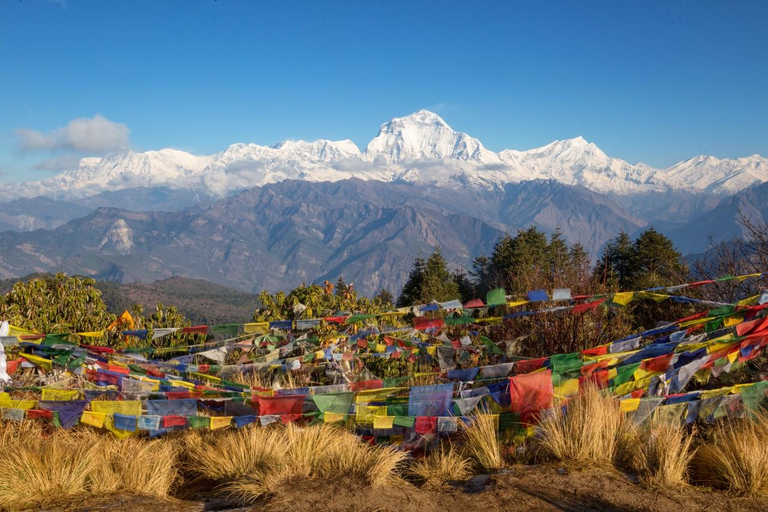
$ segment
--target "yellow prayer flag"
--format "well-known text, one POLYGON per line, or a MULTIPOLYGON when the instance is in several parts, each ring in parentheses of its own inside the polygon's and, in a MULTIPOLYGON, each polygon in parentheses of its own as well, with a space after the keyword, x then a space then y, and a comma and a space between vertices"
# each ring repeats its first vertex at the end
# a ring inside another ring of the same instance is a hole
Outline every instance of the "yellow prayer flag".
MULTIPOLYGON (((9 332, 9 336, 31 335, 38 334, 33 331, 27 329, 12 325, 10 325, 9 332)), ((37 342, 31 341, 31 343, 39 343, 39 341, 37 342)))
POLYGON ((573 379, 569 379, 563 382, 558 386, 554 386, 554 393, 557 397, 561 398, 565 398, 577 395, 579 391, 579 379, 574 377, 573 379))
POLYGON ((223 416, 221 417, 210 417, 210 430, 214 430, 230 426, 232 421, 232 416, 223 416))
MULTIPOLYGON (((195 372, 190 372, 190 375, 200 380, 206 380, 210 382, 216 383, 221 382, 221 378, 211 375, 195 372)), ((194 384, 190 383, 193 387, 189 389, 194 389, 194 384)))
POLYGON ((190 382, 179 380, 171 380, 169 377, 169 383, 171 386, 178 387, 183 387, 189 390, 194 390, 195 388, 195 384, 190 382))
POLYGON ((635 297, 639 299, 649 299, 653 300, 657 302, 663 301, 669 298, 671 296, 667 294, 661 294, 652 292, 644 291, 640 291, 635 293, 635 297))
POLYGON ((728 316, 724 318, 724 327, 728 327, 739 324, 744 321, 744 317, 743 313, 738 315, 728 316))
POLYGON ((378 353, 382 353, 386 352, 386 344, 381 343, 377 343, 375 347, 375 351, 378 353))
POLYGON ((395 417, 393 416, 375 416, 373 422, 373 429, 393 429, 393 424, 395 417))
POLYGON ((437 347, 433 345, 431 346, 426 347, 427 351, 427 352, 430 356, 434 356, 436 352, 437 347))
POLYGON ((103 428, 107 414, 101 413, 90 411, 84 411, 81 417, 80 422, 98 428, 103 428))
POLYGON ((26 410, 34 408, 37 404, 37 400, 24 400, 0 399, 0 408, 5 408, 26 410))
POLYGON ((23 352, 18 355, 25 358, 28 361, 38 366, 47 371, 52 371, 52 362, 50 359, 46 359, 41 357, 30 354, 24 353, 23 352))
POLYGON ((269 322, 258 322, 254 323, 247 323, 243 325, 244 333, 251 334, 266 334, 269 329, 269 322))
POLYGON ((640 402, 640 398, 633 398, 620 401, 620 412, 625 413, 632 412, 638 409, 640 402))
POLYGON ((103 337, 105 331, 101 330, 103 331, 82 332, 75 333, 78 335, 84 337, 92 338, 96 338, 103 337))
POLYGON ((344 421, 346 415, 342 413, 326 412, 324 414, 324 423, 335 423, 339 422, 344 421))
POLYGON ((356 422, 360 424, 372 424, 376 416, 386 416, 387 406, 374 406, 356 405, 355 409, 356 411, 356 422))
POLYGON ((74 400, 78 396, 79 390, 63 390, 43 388, 42 393, 41 400, 46 401, 67 401, 74 400))
POLYGON ((615 293, 612 298, 611 302, 618 305, 625 306, 634 299, 634 292, 621 292, 619 293, 615 293))
POLYGON ((761 295, 759 294, 741 300, 736 304, 741 305, 751 305, 759 299, 761 295))
POLYGON ((90 402, 91 409, 92 411, 106 414, 112 414, 117 413, 121 414, 139 416, 142 412, 142 402, 138 400, 124 401, 107 401, 95 400, 90 402))
POLYGON ((507 307, 515 307, 527 304, 530 302, 526 300, 522 300, 524 301, 513 301, 507 302, 507 307))

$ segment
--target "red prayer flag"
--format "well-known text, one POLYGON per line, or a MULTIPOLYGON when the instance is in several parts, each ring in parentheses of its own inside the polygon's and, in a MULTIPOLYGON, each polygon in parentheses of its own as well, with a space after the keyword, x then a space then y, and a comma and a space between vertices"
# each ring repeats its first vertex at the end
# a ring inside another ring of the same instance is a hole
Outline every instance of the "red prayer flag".
POLYGON ((605 344, 607 345, 603 345, 581 351, 581 355, 586 355, 595 356, 608 354, 609 344, 605 344))
POLYGON ((200 325, 198 326, 185 327, 181 329, 182 334, 207 334, 208 329, 208 325, 200 325))
POLYGON ((189 391, 179 392, 172 392, 168 391, 170 392, 165 392, 166 397, 171 400, 182 399, 188 399, 192 398, 197 399, 201 398, 203 392, 193 392, 189 391))
POLYGON ((173 415, 163 416, 163 428, 178 427, 183 427, 187 425, 187 420, 185 416, 173 415))
POLYGON ((444 325, 444 321, 442 318, 432 319, 422 317, 420 318, 414 318, 414 328, 418 330, 424 330, 432 328, 442 328, 444 325))
POLYGON ((595 309, 607 299, 605 298, 590 302, 584 303, 576 305, 572 309, 572 314, 580 314, 595 309))
POLYGON ((32 419, 36 419, 40 418, 45 419, 53 419, 53 411, 47 410, 30 409, 26 411, 27 418, 32 419))
POLYGON ((305 396, 301 395, 287 395, 285 396, 257 396, 257 401, 260 415, 302 414, 305 396))
POLYGON ((521 374, 524 373, 528 373, 536 370, 542 367, 545 362, 547 358, 543 356, 542 358, 526 360, 517 361, 514 367, 516 372, 521 374))
POLYGON ((416 433, 420 434, 424 434, 433 433, 436 431, 437 421, 437 417, 420 416, 415 418, 414 426, 416 433))
POLYGON ((383 380, 370 380, 368 381, 362 381, 354 382, 350 383, 350 391, 360 391, 376 389, 381 389, 383 386, 383 380))
POLYGON ((551 370, 545 370, 547 371, 527 374, 521 374, 510 377, 510 384, 511 412, 523 414, 534 413, 552 407, 554 392, 551 374, 551 370))
POLYGON ((6 366, 6 372, 9 376, 10 375, 14 374, 17 370, 18 366, 23 359, 24 358, 20 358, 15 360, 9 361, 7 361, 6 366))
POLYGON ((464 308, 480 308, 484 306, 485 305, 482 299, 477 298, 479 299, 473 299, 464 304, 464 308))
POLYGON ((670 362, 674 355, 675 354, 670 353, 664 355, 641 361, 640 368, 646 371, 653 372, 661 372, 666 371, 668 367, 670 362))
POLYGON ((121 374, 125 375, 129 375, 130 372, 128 368, 126 368, 114 365, 107 365, 107 370, 112 372, 121 374))

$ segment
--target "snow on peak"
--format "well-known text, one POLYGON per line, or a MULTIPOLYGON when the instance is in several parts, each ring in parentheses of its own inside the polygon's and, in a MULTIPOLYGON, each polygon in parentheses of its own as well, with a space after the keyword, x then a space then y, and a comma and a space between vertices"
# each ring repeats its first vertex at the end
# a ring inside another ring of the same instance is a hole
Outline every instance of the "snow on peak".
POLYGON ((405 117, 395 118, 381 126, 379 133, 367 146, 365 155, 370 161, 382 156, 390 163, 395 163, 427 159, 450 159, 488 164, 499 162, 498 155, 486 149, 480 141, 464 133, 455 131, 438 115, 425 109, 405 117))
POLYGON ((420 110, 410 115, 392 119, 384 124, 363 152, 350 140, 284 141, 271 146, 237 143, 214 155, 200 156, 170 148, 140 153, 126 150, 100 158, 82 158, 77 166, 45 180, 4 185, 16 198, 43 195, 62 198, 74 198, 133 187, 162 186, 222 196, 239 190, 289 179, 313 181, 335 181, 354 177, 387 181, 404 181, 455 187, 499 188, 508 183, 535 179, 554 180, 569 185, 581 185, 600 193, 630 194, 677 189, 729 195, 755 184, 768 181, 768 159, 758 155, 736 159, 720 159, 709 156, 696 156, 663 170, 610 157, 582 136, 561 140, 530 150, 504 150, 498 153, 486 149, 478 139, 454 130, 438 115, 427 110, 420 110))

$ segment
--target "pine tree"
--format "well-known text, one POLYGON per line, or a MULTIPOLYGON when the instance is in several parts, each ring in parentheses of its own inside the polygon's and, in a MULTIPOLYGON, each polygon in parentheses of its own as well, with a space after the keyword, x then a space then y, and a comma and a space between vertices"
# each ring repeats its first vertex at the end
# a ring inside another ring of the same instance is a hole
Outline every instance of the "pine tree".
POLYGON ((394 303, 394 297, 386 288, 382 288, 374 297, 374 301, 378 301, 382 306, 387 307, 391 307, 394 303))
POLYGON ((424 275, 426 264, 425 260, 419 255, 415 260, 413 267, 397 301, 397 306, 402 307, 409 306, 418 302, 423 285, 424 275))
POLYGON ((440 302, 460 298, 459 287, 448 270, 445 260, 439 248, 436 248, 427 261, 420 257, 415 260, 413 268, 398 300, 397 306, 403 307, 415 304, 424 304, 434 300, 440 302))
POLYGON ((660 286, 668 286, 688 279, 689 269, 682 260, 682 256, 669 238, 654 229, 650 228, 637 237, 633 245, 631 268, 631 276, 626 282, 626 286, 631 289, 642 289, 660 286))
POLYGON ((344 279, 342 275, 339 275, 339 276, 336 283, 335 295, 338 296, 343 296, 344 293, 346 289, 346 284, 344 279))
POLYGON ((633 249, 632 240, 626 232, 622 231, 619 235, 612 239, 606 244, 601 257, 596 263, 593 272, 595 279, 602 285, 608 289, 615 289, 619 288, 624 289, 632 273, 633 249))
POLYGON ((485 297, 488 291, 496 287, 495 277, 493 271, 492 260, 487 256, 479 256, 474 259, 470 274, 472 283, 474 290, 474 297, 469 298, 485 297))

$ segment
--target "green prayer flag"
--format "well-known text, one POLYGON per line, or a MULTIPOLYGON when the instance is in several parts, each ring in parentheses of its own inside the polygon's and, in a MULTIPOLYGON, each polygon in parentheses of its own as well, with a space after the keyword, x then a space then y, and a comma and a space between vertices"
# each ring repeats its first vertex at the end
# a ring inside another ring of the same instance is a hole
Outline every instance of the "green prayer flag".
POLYGON ((706 316, 716 317, 729 315, 737 310, 737 307, 734 305, 725 305, 709 311, 706 316))
POLYGON ((377 315, 371 314, 360 314, 356 315, 352 315, 347 318, 344 323, 347 324, 357 323, 358 322, 375 317, 377 315))
POLYGON ((214 334, 224 334, 228 336, 233 337, 237 336, 240 324, 223 324, 219 325, 214 325, 209 327, 209 333, 214 334))
POLYGON ((613 379, 612 384, 614 387, 625 383, 630 381, 634 373, 637 369, 640 366, 641 362, 631 364, 627 365, 617 368, 617 376, 613 379))
POLYGON ((493 290, 492 290, 487 293, 486 301, 486 305, 491 306, 506 305, 506 292, 504 288, 498 288, 493 290))
POLYGON ((195 429, 208 428, 210 424, 210 418, 205 416, 187 416, 188 423, 190 428, 195 429))
POLYGON ((553 373, 564 374, 574 372, 580 370, 582 363, 581 354, 577 352, 573 353, 565 354, 558 354, 550 356, 550 365, 551 363, 553 373))
POLYGON ((354 400, 355 394, 354 392, 340 392, 336 393, 328 393, 314 394, 310 395, 312 399, 320 411, 324 413, 328 412, 340 414, 348 414, 351 406, 354 400))
POLYGON ((742 401, 745 407, 750 413, 754 413, 767 406, 768 402, 766 395, 768 391, 768 381, 759 381, 741 389, 741 393, 742 401))
POLYGON ((410 428, 414 427, 415 421, 415 417, 409 416, 396 416, 393 421, 393 425, 398 426, 410 428))
POLYGON ((401 404, 387 404, 387 416, 407 416, 408 412, 408 403, 401 404))

